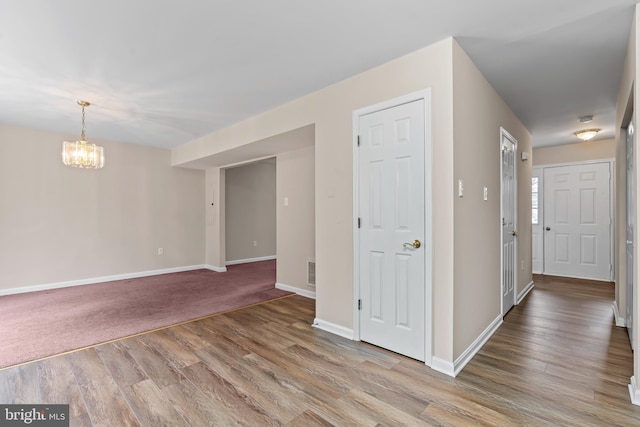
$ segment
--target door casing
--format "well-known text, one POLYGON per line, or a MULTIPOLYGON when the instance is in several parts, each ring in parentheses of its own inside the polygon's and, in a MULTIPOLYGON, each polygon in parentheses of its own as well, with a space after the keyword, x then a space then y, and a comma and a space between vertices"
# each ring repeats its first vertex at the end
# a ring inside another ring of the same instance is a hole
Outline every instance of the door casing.
MULTIPOLYGON (((514 203, 513 210, 513 218, 514 232, 518 230, 518 201, 517 190, 518 182, 517 178, 518 174, 517 159, 518 147, 517 140, 505 129, 501 127, 500 130, 499 148, 500 162, 500 211, 500 270, 501 283, 500 290, 500 304, 502 316, 506 315, 503 296, 505 283, 504 282, 504 274, 506 266, 504 264, 504 227, 502 221, 505 215, 503 209, 504 205, 502 200, 503 194, 503 155, 502 153, 503 139, 507 139, 514 144, 514 169, 513 192, 514 203)), ((515 306, 517 297, 518 259, 518 243, 517 236, 514 236, 513 266, 513 279, 514 283, 513 298, 513 303, 511 307, 515 306)))
POLYGON ((542 274, 544 271, 544 244, 543 221, 544 217, 543 212, 544 206, 543 187, 544 183, 543 176, 543 168, 537 166, 532 168, 532 176, 538 178, 538 224, 532 224, 532 254, 535 258, 532 262, 532 274, 542 274))
POLYGON ((627 129, 626 136, 626 194, 626 251, 625 255, 626 259, 626 306, 625 321, 632 349, 636 348, 633 331, 634 326, 633 321, 634 317, 633 314, 634 306, 633 302, 634 294, 634 273, 633 262, 635 249, 634 240, 636 195, 635 171, 634 152, 636 148, 636 141, 634 125, 634 114, 627 129))

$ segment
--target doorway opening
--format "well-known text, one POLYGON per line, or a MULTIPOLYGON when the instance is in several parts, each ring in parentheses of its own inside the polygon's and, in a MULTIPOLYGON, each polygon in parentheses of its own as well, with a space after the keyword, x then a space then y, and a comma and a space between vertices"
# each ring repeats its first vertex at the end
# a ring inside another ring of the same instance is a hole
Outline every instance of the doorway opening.
POLYGON ((532 209, 532 249, 533 273, 606 281, 613 281, 613 182, 612 178, 613 162, 608 160, 544 165, 534 168, 532 176, 532 188, 537 185, 537 192, 532 192, 532 206, 537 205, 537 209, 532 209))

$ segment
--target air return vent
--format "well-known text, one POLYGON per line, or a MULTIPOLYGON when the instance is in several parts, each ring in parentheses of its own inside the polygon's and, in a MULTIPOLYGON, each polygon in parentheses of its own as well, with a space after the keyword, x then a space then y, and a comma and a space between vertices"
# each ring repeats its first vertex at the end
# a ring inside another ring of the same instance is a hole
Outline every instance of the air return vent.
POLYGON ((316 265, 315 260, 311 259, 307 259, 307 280, 309 285, 314 286, 316 285, 316 265))

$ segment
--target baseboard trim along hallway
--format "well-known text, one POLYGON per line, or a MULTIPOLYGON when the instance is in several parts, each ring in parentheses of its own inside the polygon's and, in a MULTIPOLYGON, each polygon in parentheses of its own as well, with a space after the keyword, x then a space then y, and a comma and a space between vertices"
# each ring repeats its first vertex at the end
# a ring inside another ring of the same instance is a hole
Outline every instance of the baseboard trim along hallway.
POLYGON ((354 333, 353 329, 348 328, 325 321, 318 318, 315 318, 312 326, 319 329, 326 331, 345 338, 352 340, 354 339, 354 333))

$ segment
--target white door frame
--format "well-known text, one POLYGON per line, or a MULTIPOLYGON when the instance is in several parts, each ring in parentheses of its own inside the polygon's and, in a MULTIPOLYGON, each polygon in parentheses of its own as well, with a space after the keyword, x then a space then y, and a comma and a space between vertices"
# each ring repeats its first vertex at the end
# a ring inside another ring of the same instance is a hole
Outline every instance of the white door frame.
MULTIPOLYGON (((518 154, 518 147, 517 140, 505 129, 500 127, 500 136, 498 148, 500 159, 500 248, 500 275, 501 279, 500 294, 500 299, 501 315, 505 317, 503 296, 504 288, 504 250, 503 244, 504 238, 503 234, 504 228, 502 221, 504 217, 502 195, 503 197, 503 168, 502 145, 503 137, 508 139, 515 145, 514 164, 514 229, 517 234, 518 224, 518 197, 517 193, 518 183, 518 154)), ((517 301, 518 267, 518 237, 516 234, 514 245, 514 290, 513 295, 514 297, 513 306, 515 306, 517 301)))
POLYGON ((422 90, 352 111, 353 147, 353 248, 354 298, 353 313, 353 339, 360 342, 360 320, 358 302, 361 294, 360 290, 359 235, 358 227, 359 207, 359 163, 358 140, 360 116, 416 101, 423 100, 425 108, 424 127, 425 143, 424 175, 425 183, 425 243, 424 247, 425 283, 425 364, 431 367, 432 355, 432 339, 433 335, 432 328, 433 299, 432 284, 432 256, 433 252, 432 243, 432 146, 431 125, 431 88, 422 90))
MULTIPOLYGON (((615 216, 615 196, 614 191, 616 187, 615 159, 610 158, 585 161, 569 162, 555 163, 535 166, 541 169, 542 177, 544 176, 544 169, 549 168, 568 166, 576 166, 603 163, 609 163, 610 174, 611 178, 609 184, 609 205, 610 227, 609 231, 610 237, 610 265, 612 266, 610 280, 615 281, 615 255, 615 216)), ((546 275, 545 254, 544 250, 546 234, 543 232, 542 243, 543 268, 542 275, 546 275)), ((544 207, 544 187, 539 187, 539 204, 541 198, 544 207)), ((539 218, 542 222, 542 226, 545 227, 544 209, 539 210, 539 218)), ((545 181, 543 177, 541 182, 545 181)))
POLYGON ((538 251, 538 255, 540 255, 540 261, 541 267, 539 273, 533 272, 533 274, 544 274, 544 202, 544 193, 543 189, 544 183, 544 166, 532 166, 532 175, 537 173, 538 179, 538 225, 532 225, 532 232, 534 227, 539 227, 540 231, 540 238, 541 242, 540 247, 538 251))
POLYGON ((626 240, 624 257, 626 270, 626 279, 624 285, 626 290, 625 297, 626 302, 625 313, 625 323, 629 337, 632 350, 635 350, 635 339, 634 328, 638 328, 634 323, 633 312, 635 308, 634 300, 636 279, 634 275, 633 261, 636 259, 635 250, 635 232, 636 226, 635 221, 637 216, 635 211, 637 203, 636 202, 637 186, 635 168, 636 170, 635 158, 636 160, 635 152, 637 148, 635 126, 635 114, 633 111, 631 115, 631 120, 626 130, 625 149, 625 168, 626 172, 625 195, 626 203, 625 240, 626 240), (629 257, 629 247, 631 247, 631 266, 628 265, 629 257), (631 236, 629 236, 629 225, 631 225, 631 236), (631 175, 629 168, 631 163, 631 175), (631 275, 628 274, 631 269, 631 275), (631 291, 629 294, 629 287, 631 291))

